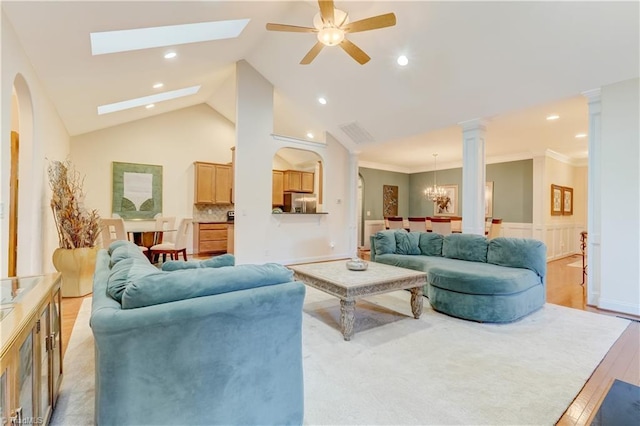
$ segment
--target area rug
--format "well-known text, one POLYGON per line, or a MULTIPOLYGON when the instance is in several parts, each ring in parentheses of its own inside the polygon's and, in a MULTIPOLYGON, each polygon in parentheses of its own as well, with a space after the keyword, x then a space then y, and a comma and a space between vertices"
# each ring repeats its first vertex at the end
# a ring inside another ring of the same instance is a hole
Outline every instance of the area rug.
POLYGON ((573 262, 566 265, 566 266, 571 267, 581 268, 583 267, 581 258, 580 260, 576 261, 573 262))
MULTIPOLYGON (((629 324, 629 320, 547 304, 542 309, 515 323, 500 325, 475 323, 454 318, 432 311, 426 299, 423 316, 417 320, 412 318, 409 292, 401 291, 367 298, 357 303, 355 333, 351 341, 344 341, 339 330, 340 308, 338 299, 308 287, 303 318, 303 350, 305 397, 305 425, 418 425, 521 424, 552 425, 559 419, 612 345, 629 324)), ((89 302, 85 301, 73 332, 65 360, 65 375, 60 401, 54 413, 52 425, 84 425, 93 423, 93 349, 88 321, 89 302)))

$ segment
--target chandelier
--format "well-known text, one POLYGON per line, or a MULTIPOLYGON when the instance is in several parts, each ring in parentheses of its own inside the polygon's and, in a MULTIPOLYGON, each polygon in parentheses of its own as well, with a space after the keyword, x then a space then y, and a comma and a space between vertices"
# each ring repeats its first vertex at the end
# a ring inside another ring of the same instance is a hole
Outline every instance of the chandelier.
POLYGON ((447 198, 446 190, 442 187, 437 186, 437 154, 433 154, 434 160, 434 181, 433 186, 428 187, 424 190, 424 194, 426 198, 434 202, 441 202, 447 198))

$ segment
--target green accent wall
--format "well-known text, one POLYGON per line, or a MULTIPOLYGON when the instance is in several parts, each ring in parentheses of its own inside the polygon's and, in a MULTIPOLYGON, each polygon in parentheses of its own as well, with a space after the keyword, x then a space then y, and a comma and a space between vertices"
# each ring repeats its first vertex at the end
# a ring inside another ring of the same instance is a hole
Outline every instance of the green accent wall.
MULTIPOLYGON (((426 187, 433 184, 433 172, 427 172, 408 174, 364 168, 358 169, 364 181, 363 201, 364 205, 363 219, 368 220, 382 219, 382 185, 397 185, 399 189, 399 215, 404 217, 415 216, 428 216, 433 215, 433 203, 424 199, 423 192, 426 187), (371 216, 366 216, 367 211, 371 211, 371 216)), ((494 181, 493 196, 493 217, 502 219, 506 222, 525 223, 532 223, 533 195, 533 159, 486 165, 486 181, 494 181)), ((458 215, 462 215, 463 202, 462 197, 462 168, 437 170, 437 183, 441 185, 458 185, 458 215)))
POLYGON ((393 185, 398 186, 398 216, 408 217, 409 213, 409 198, 410 200, 409 185, 410 175, 405 173, 393 172, 367 168, 359 168, 359 173, 362 177, 363 181, 363 213, 362 215, 364 220, 379 220, 383 219, 383 185, 393 185), (370 217, 366 215, 367 211, 371 212, 370 217))

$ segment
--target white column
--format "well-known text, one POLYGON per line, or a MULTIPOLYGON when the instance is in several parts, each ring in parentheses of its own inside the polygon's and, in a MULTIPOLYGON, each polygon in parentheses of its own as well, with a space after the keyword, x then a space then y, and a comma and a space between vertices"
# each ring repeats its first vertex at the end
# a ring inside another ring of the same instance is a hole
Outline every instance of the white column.
POLYGON ((588 242, 587 250, 588 256, 587 295, 587 304, 598 306, 600 296, 601 282, 601 190, 600 186, 601 180, 601 108, 601 90, 598 88, 582 93, 588 100, 589 109, 588 158, 588 166, 589 170, 588 185, 587 220, 588 242))
POLYGON ((485 160, 485 141, 486 123, 480 119, 476 119, 459 123, 463 130, 463 164, 462 195, 463 205, 462 214, 462 232, 481 235, 484 235, 485 225, 485 183, 486 179, 485 160))
POLYGON ((532 218, 533 222, 532 237, 537 240, 545 242, 546 234, 546 219, 549 213, 549 197, 546 196, 547 192, 545 191, 548 187, 545 177, 546 156, 543 152, 542 154, 535 154, 533 158, 533 207, 532 218))

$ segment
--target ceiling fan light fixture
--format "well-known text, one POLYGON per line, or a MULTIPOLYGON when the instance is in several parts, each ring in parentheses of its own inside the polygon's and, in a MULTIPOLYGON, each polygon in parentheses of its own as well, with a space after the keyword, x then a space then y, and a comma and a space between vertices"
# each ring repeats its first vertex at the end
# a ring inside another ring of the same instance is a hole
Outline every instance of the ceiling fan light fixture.
POLYGON ((327 46, 334 46, 340 44, 344 39, 344 31, 338 28, 332 27, 328 27, 320 30, 317 35, 318 41, 322 43, 327 46))

